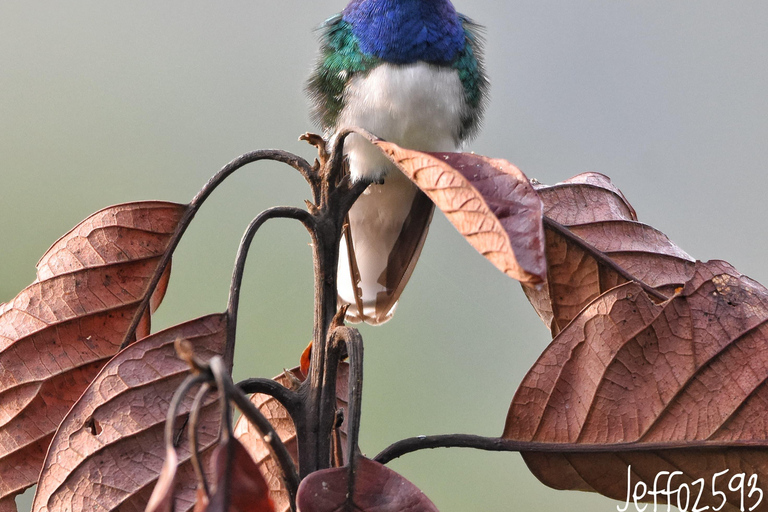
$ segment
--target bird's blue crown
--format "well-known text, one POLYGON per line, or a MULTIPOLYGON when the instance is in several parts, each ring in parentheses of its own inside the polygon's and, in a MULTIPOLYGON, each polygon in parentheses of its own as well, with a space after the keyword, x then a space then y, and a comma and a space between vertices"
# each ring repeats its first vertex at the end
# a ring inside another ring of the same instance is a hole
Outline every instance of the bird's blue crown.
POLYGON ((350 24, 362 52, 375 56, 385 61, 404 64, 420 60, 433 63, 446 64, 450 63, 463 51, 465 44, 465 33, 459 16, 449 0, 352 0, 342 13, 344 21, 350 24))

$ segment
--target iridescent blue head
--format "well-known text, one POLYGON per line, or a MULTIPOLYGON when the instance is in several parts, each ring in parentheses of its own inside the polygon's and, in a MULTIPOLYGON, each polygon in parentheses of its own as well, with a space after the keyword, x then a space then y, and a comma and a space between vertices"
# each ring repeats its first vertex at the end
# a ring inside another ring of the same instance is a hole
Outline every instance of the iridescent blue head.
POLYGON ((465 44, 465 33, 459 16, 449 0, 352 0, 342 13, 344 21, 349 23, 362 51, 366 54, 373 55, 385 61, 404 64, 420 60, 440 64, 449 64, 463 51, 465 44))

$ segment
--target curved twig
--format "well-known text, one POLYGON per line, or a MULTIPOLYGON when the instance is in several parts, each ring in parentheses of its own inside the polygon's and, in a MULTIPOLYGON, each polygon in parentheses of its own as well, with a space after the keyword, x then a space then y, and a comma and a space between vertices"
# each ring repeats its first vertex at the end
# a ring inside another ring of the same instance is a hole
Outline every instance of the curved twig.
POLYGON ((470 448, 488 451, 525 452, 538 453, 600 453, 669 450, 693 450, 733 448, 768 449, 768 440, 731 441, 726 443, 722 441, 689 441, 647 443, 637 442, 597 444, 536 442, 514 440, 465 434, 449 434, 445 435, 421 436, 404 439, 394 443, 380 452, 373 460, 385 464, 406 454, 425 449, 444 448, 470 448))
MULTIPOLYGON (((231 439, 233 437, 232 426, 232 413, 228 398, 229 391, 226 384, 229 380, 228 371, 224 362, 220 356, 214 356, 209 362, 210 368, 214 378, 219 395, 220 411, 222 422, 222 427, 219 434, 219 445, 226 448, 226 467, 230 468, 235 455, 234 451, 235 447, 231 439)), ((222 510, 229 510, 230 498, 229 492, 231 479, 231 470, 223 471, 223 475, 219 475, 220 480, 216 483, 217 487, 217 494, 221 493, 222 497, 222 510)))
POLYGON ((173 430, 177 413, 182 401, 192 387, 203 382, 210 377, 202 374, 196 375, 189 374, 175 392, 170 403, 166 417, 166 421, 164 433, 166 445, 176 446, 174 439, 173 430))
POLYGON ((242 155, 226 165, 208 181, 188 205, 173 234, 169 241, 168 245, 160 260, 147 288, 147 292, 138 307, 120 345, 121 350, 131 343, 138 325, 149 305, 151 298, 183 235, 199 209, 212 192, 230 175, 247 164, 262 160, 270 160, 285 163, 298 170, 311 185, 312 167, 303 158, 281 150, 257 150, 242 155))
POLYGON ((637 283, 647 294, 661 301, 669 300, 669 298, 654 288, 631 274, 606 254, 598 249, 588 242, 571 231, 569 228, 546 216, 543 216, 543 224, 547 227, 581 248, 596 260, 602 265, 614 271, 628 281, 637 283))
POLYGON ((206 496, 210 496, 210 490, 201 464, 197 439, 197 427, 203 400, 211 390, 210 384, 206 382, 200 387, 191 407, 191 411, 189 419, 188 432, 190 447, 191 462, 199 484, 204 491, 206 496))
POLYGON ((257 428, 271 454, 281 470, 284 483, 289 494, 292 510, 295 510, 295 502, 299 479, 294 462, 289 452, 272 425, 256 407, 228 377, 224 381, 227 395, 247 419, 251 423, 257 428))
POLYGON ((343 342, 348 353, 350 366, 349 373, 349 408, 349 414, 347 426, 347 450, 348 484, 346 505, 348 510, 352 510, 358 453, 358 443, 360 426, 363 378, 363 348, 362 337, 357 329, 341 326, 333 330, 331 346, 337 354, 341 352, 343 342))
POLYGON ((250 223, 243 236, 239 246, 231 282, 227 310, 228 319, 227 328, 227 343, 224 355, 226 363, 231 367, 233 360, 240 292, 246 260, 255 234, 266 221, 275 218, 288 218, 300 221, 312 235, 314 231, 314 218, 306 211, 300 208, 283 206, 270 208, 262 212, 250 223))
POLYGON ((235 385, 244 393, 249 394, 262 394, 270 396, 276 400, 288 411, 292 418, 299 413, 301 406, 301 400, 298 394, 274 380, 266 378, 250 378, 239 382, 235 385))

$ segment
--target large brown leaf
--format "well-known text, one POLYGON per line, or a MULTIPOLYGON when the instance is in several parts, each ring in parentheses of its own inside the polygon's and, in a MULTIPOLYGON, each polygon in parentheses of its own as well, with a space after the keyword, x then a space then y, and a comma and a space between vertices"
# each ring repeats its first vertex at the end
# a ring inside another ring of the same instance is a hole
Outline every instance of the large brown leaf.
MULTIPOLYGON (((723 262, 696 263, 692 278, 668 301, 657 305, 636 283, 622 284, 593 301, 556 337, 524 379, 511 405, 503 437, 515 440, 565 444, 552 453, 524 453, 525 461, 542 482, 559 489, 593 490, 623 501, 627 495, 627 471, 630 464, 633 485, 640 478, 650 485, 661 471, 682 471, 673 487, 704 477, 706 490, 700 504, 718 507, 722 500, 711 492, 712 477, 720 471, 730 471, 716 485, 728 495, 731 507, 740 507, 738 493, 728 493, 727 482, 736 473, 756 474, 762 486, 768 479, 768 290, 723 262)), ((759 510, 768 508, 767 496, 759 510)), ((754 495, 747 508, 758 500, 754 495)))
MULTIPOLYGON (((178 339, 189 340, 196 355, 204 360, 223 353, 226 340, 226 315, 218 314, 204 317, 176 326, 145 338, 123 350, 106 365, 68 413, 54 437, 44 464, 33 507, 34 512, 69 510, 102 510, 143 511, 160 473, 166 453, 164 441, 164 427, 168 406, 175 391, 188 373, 188 365, 177 357, 173 344, 178 339)), ((190 461, 185 427, 181 442, 177 449, 179 464, 175 478, 175 510, 179 512, 192 509, 196 496, 196 481, 190 461)), ((200 416, 198 440, 204 461, 209 459, 220 428, 218 405, 215 394, 208 399, 200 416)), ((178 428, 184 426, 190 409, 193 393, 182 403, 177 421, 178 428)))
MULTIPOLYGON (((234 429, 235 435, 246 448, 259 467, 266 480, 270 490, 270 496, 277 512, 288 512, 290 508, 289 495, 283 483, 280 470, 262 439, 257 429, 247 421, 245 417, 241 416, 236 424, 234 429)), ((269 396, 257 393, 252 395, 250 399, 271 423, 291 454, 298 469, 298 447, 295 426, 286 409, 276 400, 269 396)), ((337 408, 347 410, 349 369, 348 363, 342 362, 339 366, 337 377, 337 408)), ((348 419, 346 415, 340 430, 341 450, 346 451, 346 427, 348 419)), ((291 380, 285 373, 277 376, 274 380, 286 387, 291 387, 291 380)), ((306 378, 297 367, 289 371, 298 381, 302 381, 306 378)))
MULTIPOLYGON (((99 370, 117 351, 142 299, 150 292, 148 285, 186 207, 178 204, 162 202, 141 202, 112 206, 92 215, 55 243, 39 261, 36 281, 8 303, 0 305, 0 499, 13 496, 36 482, 51 437, 61 420, 99 370)), ((152 305, 156 307, 165 289, 166 275, 153 297, 152 305)), ((145 319, 140 335, 148 331, 148 314, 145 319)))
POLYGON ((526 284, 535 285, 544 281, 546 272, 541 202, 527 178, 516 167, 505 161, 467 153, 426 153, 402 148, 394 144, 375 139, 373 143, 443 211, 448 219, 472 246, 504 273, 526 284))
MULTIPOLYGON (((351 510, 362 512, 437 512, 435 505, 412 483, 390 469, 374 461, 360 457, 357 462, 353 500, 354 505, 351 510)), ((316 471, 303 480, 298 490, 297 505, 299 512, 335 512, 344 510, 348 489, 348 469, 344 467, 316 471)))
POLYGON ((536 185, 536 189, 544 206, 544 215, 567 228, 577 237, 576 241, 566 237, 551 225, 546 224, 547 285, 540 288, 524 287, 525 292, 537 312, 555 336, 591 301, 610 288, 627 281, 626 277, 617 273, 615 269, 596 258, 594 252, 577 243, 579 238, 604 254, 634 277, 668 296, 692 276, 694 260, 659 231, 638 221, 634 210, 623 195, 606 176, 596 173, 585 173, 553 186, 536 185))

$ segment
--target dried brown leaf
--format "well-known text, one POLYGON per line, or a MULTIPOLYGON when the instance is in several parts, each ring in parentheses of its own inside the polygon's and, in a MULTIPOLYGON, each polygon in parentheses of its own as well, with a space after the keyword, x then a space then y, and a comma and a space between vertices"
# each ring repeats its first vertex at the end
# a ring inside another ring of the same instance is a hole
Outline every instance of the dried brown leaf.
MULTIPOLYGON (((36 281, 0 308, 0 498, 16 495, 36 482, 51 436, 64 416, 99 370, 117 351, 142 299, 150 292, 148 285, 186 207, 178 204, 162 202, 138 202, 109 207, 89 217, 55 243, 39 261, 36 281)), ((164 287, 160 286, 152 302, 156 305, 162 297, 164 287)))
MULTIPOLYGON (((122 351, 105 366, 66 416, 53 439, 44 464, 33 507, 34 512, 69 510, 102 510, 143 511, 159 477, 165 457, 164 428, 168 406, 174 393, 188 372, 188 365, 175 354, 174 343, 179 338, 190 341, 197 356, 204 360, 223 353, 226 340, 226 315, 218 314, 204 317, 176 326, 143 339, 122 351)), ((175 480, 174 505, 177 512, 192 509, 196 496, 196 479, 190 462, 189 448, 184 427, 182 440, 177 449, 179 463, 175 480)), ((215 394, 208 398, 201 413, 198 431, 199 446, 204 460, 209 459, 220 428, 218 405, 215 394)), ((182 403, 177 421, 177 429, 185 425, 193 398, 191 393, 182 403)))
MULTIPOLYGON (((633 485, 640 478, 650 485, 661 471, 681 471, 673 488, 703 477, 709 490, 715 472, 730 471, 718 488, 728 495, 731 511, 740 507, 739 496, 726 488, 728 479, 736 473, 756 474, 759 483, 768 480, 768 289, 740 274, 725 262, 696 263, 693 274, 680 293, 658 305, 634 282, 613 288, 592 302, 556 337, 524 379, 511 405, 503 437, 515 440, 566 444, 553 453, 525 453, 524 457, 536 477, 554 488, 592 490, 625 501, 627 494, 627 467, 631 464, 633 485)), ((722 499, 710 492, 703 494, 700 506, 718 507, 722 499)), ((768 508, 765 499, 759 510, 768 508)))
MULTIPOLYGON (((290 508, 289 495, 283 484, 279 467, 270 454, 257 429, 242 415, 237 422, 234 429, 235 435, 247 449, 251 456, 258 465, 268 484, 276 512, 288 512, 290 508)), ((270 422, 288 449, 298 469, 298 447, 295 426, 286 409, 276 400, 269 396, 261 394, 253 394, 250 399, 270 422)), ((337 408, 347 410, 349 364, 343 361, 339 367, 337 377, 337 408)), ((277 376, 274 380, 286 387, 291 388, 291 379, 284 374, 277 376)), ((347 420, 346 415, 341 428, 341 441, 342 449, 346 451, 346 430, 347 420)), ((288 371, 299 381, 303 381, 306 377, 300 371, 298 367, 288 371)))
MULTIPOLYGON (((360 457, 357 462, 353 501, 354 505, 351 510, 363 512, 437 512, 435 505, 412 483, 388 468, 374 461, 360 457)), ((335 512, 344 510, 348 489, 348 468, 343 467, 323 470, 312 473, 303 480, 298 490, 297 505, 299 512, 335 512)))
POLYGON ((166 445, 165 459, 158 478, 157 483, 147 504, 145 512, 174 512, 174 503, 175 481, 178 463, 178 458, 174 446, 166 445))
MULTIPOLYGON (((585 173, 553 186, 536 186, 537 191, 544 206, 544 215, 564 226, 594 249, 603 253, 635 278, 669 296, 692 276, 694 260, 660 232, 638 221, 634 210, 623 195, 606 176, 596 173, 585 173)), ((550 225, 546 225, 547 285, 540 288, 524 287, 525 292, 537 312, 555 336, 588 304, 602 293, 628 280, 595 257, 594 252, 565 237, 550 225)))
POLYGON ((274 509, 267 484, 258 467, 245 448, 236 438, 230 436, 226 442, 216 447, 214 456, 215 472, 217 485, 209 504, 205 510, 207 512, 274 512, 274 509))
POLYGON ((535 285, 544 281, 546 272, 541 202, 528 180, 516 167, 503 160, 466 153, 426 153, 402 148, 394 144, 379 140, 373 140, 387 157, 428 196, 472 246, 504 273, 526 284, 535 285))

